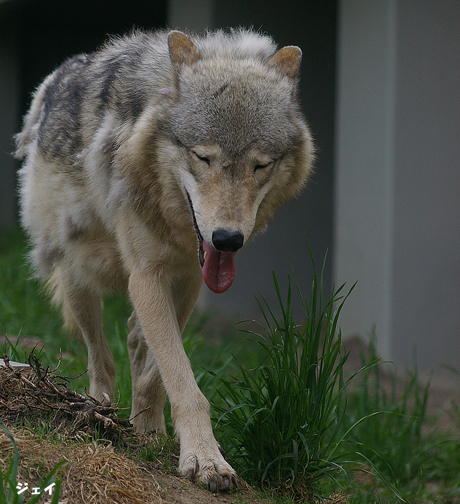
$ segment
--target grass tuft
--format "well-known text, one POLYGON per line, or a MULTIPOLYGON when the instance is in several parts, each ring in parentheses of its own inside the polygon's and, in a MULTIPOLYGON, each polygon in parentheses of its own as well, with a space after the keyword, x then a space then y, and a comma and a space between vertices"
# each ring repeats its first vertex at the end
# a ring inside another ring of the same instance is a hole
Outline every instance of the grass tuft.
POLYGON ((251 482, 278 488, 282 491, 314 495, 319 491, 319 483, 326 477, 334 479, 342 469, 332 457, 345 410, 344 391, 348 384, 343 377, 343 367, 348 355, 343 353, 338 318, 347 296, 342 294, 344 285, 333 291, 330 297, 326 297, 322 272, 319 279, 315 271, 310 296, 307 301, 297 285, 297 292, 302 304, 304 315, 303 324, 296 324, 293 311, 291 281, 284 300, 275 273, 273 279, 278 301, 278 314, 273 311, 263 297, 259 304, 265 322, 261 334, 257 334, 262 352, 262 362, 258 367, 248 370, 239 365, 239 378, 220 377, 219 395, 223 405, 214 405, 218 414, 216 427, 221 436, 221 444, 241 475, 251 482))

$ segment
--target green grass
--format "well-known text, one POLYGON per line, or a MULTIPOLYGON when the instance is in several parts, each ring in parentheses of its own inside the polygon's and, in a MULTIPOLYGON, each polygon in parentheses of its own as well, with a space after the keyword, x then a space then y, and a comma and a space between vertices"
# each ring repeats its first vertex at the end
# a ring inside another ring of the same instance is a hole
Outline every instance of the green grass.
POLYGON ((339 314, 345 300, 341 295, 342 287, 333 292, 330 298, 326 297, 322 277, 318 279, 315 272, 310 298, 306 299, 298 288, 304 312, 303 324, 296 324, 292 306, 292 293, 290 284, 284 300, 274 274, 274 283, 279 303, 279 316, 264 300, 259 304, 265 323, 261 334, 256 334, 262 353, 261 363, 254 370, 239 366, 239 378, 221 378, 220 397, 225 405, 215 408, 220 415, 217 421, 217 431, 222 433, 221 443, 241 475, 252 483, 273 487, 300 495, 306 492, 312 494, 320 493, 322 480, 327 476, 334 480, 341 468, 331 455, 335 449, 344 412, 344 391, 349 382, 344 383, 343 368, 348 356, 343 352, 338 324, 339 314))
MULTIPOLYGON (((276 310, 260 300, 265 322, 260 332, 246 339, 236 333, 208 336, 207 318, 195 315, 188 324, 184 337, 184 345, 191 359, 197 381, 213 406, 217 437, 226 450, 227 456, 243 475, 272 489, 287 489, 280 501, 284 504, 295 501, 296 495, 329 495, 341 491, 350 496, 349 502, 358 503, 434 502, 454 504, 460 502, 460 446, 457 432, 447 433, 432 429, 427 433, 423 426, 436 421, 427 414, 428 385, 421 386, 416 369, 407 374, 402 393, 398 393, 395 386, 385 390, 381 383, 382 365, 377 365, 373 338, 369 356, 363 357, 362 370, 356 383, 349 387, 342 374, 346 357, 340 345, 339 317, 344 289, 339 289, 326 297, 320 277, 313 285, 281 293, 275 280, 279 303, 276 310), (302 296, 303 316, 294 315, 291 306, 292 295, 302 296), (291 492, 297 486, 301 493, 291 492)), ((26 262, 26 239, 20 231, 5 231, 0 234, 0 332, 10 337, 12 345, 5 343, 3 350, 15 360, 25 361, 30 350, 18 345, 18 338, 34 336, 44 343, 39 357, 45 365, 56 366, 62 350, 61 374, 74 377, 86 370, 86 349, 82 340, 64 333, 59 313, 53 309, 26 262)), ((129 415, 131 384, 126 342, 130 306, 122 296, 113 296, 104 300, 104 328, 117 365, 117 385, 120 395, 120 407, 126 408, 125 415, 129 415)), ((80 392, 89 385, 87 376, 83 375, 70 384, 80 392)), ((142 457, 158 457, 157 446, 154 451, 146 450, 142 457)), ((454 421, 460 429, 460 408, 456 407, 454 421)), ((159 451, 173 449, 166 443, 159 451)), ((387 364, 385 370, 391 376, 391 366, 387 364)))
MULTIPOLYGON (((374 366, 365 370, 360 385, 348 396, 348 406, 343 426, 346 429, 355 424, 348 434, 342 448, 348 448, 354 463, 363 464, 376 475, 370 482, 366 490, 372 495, 377 482, 384 483, 381 495, 388 495, 388 489, 399 502, 422 502, 426 499, 439 499, 435 502, 459 502, 460 492, 460 481, 459 476, 460 467, 458 433, 443 433, 436 429, 435 419, 428 415, 427 406, 430 388, 430 381, 422 385, 419 378, 416 365, 413 370, 406 370, 402 391, 397 391, 395 374, 385 369, 390 385, 385 388, 381 385, 382 366, 374 366)), ((375 334, 370 339, 369 351, 371 360, 376 359, 375 334)))

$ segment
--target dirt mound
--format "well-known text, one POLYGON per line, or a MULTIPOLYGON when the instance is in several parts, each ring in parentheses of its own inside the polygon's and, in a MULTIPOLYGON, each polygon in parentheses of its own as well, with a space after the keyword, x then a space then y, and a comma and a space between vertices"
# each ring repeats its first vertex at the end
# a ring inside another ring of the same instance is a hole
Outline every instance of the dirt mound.
MULTIPOLYGON (((163 470, 161 460, 146 463, 121 453, 117 453, 112 444, 95 443, 81 444, 66 440, 59 443, 37 438, 33 433, 25 429, 10 428, 18 449, 20 461, 18 481, 22 486, 27 485, 29 489, 28 494, 40 485, 50 470, 61 461, 66 461, 56 475, 61 478, 60 504, 141 504, 177 504, 227 504, 238 502, 269 504, 257 492, 243 482, 239 490, 232 492, 213 493, 178 476, 173 469, 163 470)), ((0 431, 0 469, 5 471, 12 455, 12 444, 6 434, 0 431)), ((155 443, 155 436, 151 436, 151 442, 155 443)))
MULTIPOLYGON (((43 439, 39 439, 30 432, 12 428, 10 431, 15 439, 20 459, 18 482, 22 487, 28 486, 28 493, 32 493, 34 488, 38 488, 45 477, 60 461, 66 462, 56 474, 61 480, 61 504, 90 503, 99 504, 111 502, 119 504, 136 503, 163 503, 162 490, 153 477, 141 469, 139 465, 127 457, 116 453, 112 445, 97 444, 79 445, 68 442, 54 443, 43 439)), ((0 432, 0 463, 4 472, 12 455, 11 441, 4 432, 0 432)))
MULTIPOLYGON (((139 503, 228 504, 237 501, 264 503, 259 494, 242 481, 239 491, 212 493, 177 475, 178 447, 176 441, 167 440, 154 433, 137 436, 129 426, 129 420, 117 418, 117 407, 109 403, 102 403, 89 396, 83 396, 67 386, 69 379, 56 374, 56 370, 45 369, 32 353, 28 365, 16 366, 4 355, 4 365, 0 367, 0 422, 5 425, 14 438, 19 454, 19 463, 17 483, 24 491, 26 502, 38 488, 50 471, 60 462, 65 461, 55 474, 61 481, 60 504, 105 504, 109 502, 117 504, 139 503), (154 455, 147 460, 136 457, 136 452, 148 447, 154 455)), ((12 459, 14 450, 11 440, 6 433, 0 430, 0 468, 4 474, 12 459)))

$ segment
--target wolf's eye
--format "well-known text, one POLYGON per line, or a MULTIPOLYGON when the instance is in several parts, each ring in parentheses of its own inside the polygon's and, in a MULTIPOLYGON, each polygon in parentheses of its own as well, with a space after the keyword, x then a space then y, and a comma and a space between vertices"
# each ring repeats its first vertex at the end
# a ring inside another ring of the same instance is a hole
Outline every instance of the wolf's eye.
POLYGON ((270 161, 270 162, 262 164, 258 164, 254 167, 254 171, 260 170, 266 168, 272 164, 272 161, 270 161))
POLYGON ((199 155, 199 154, 194 151, 192 151, 195 156, 201 161, 205 162, 208 165, 210 165, 210 161, 207 157, 199 155))

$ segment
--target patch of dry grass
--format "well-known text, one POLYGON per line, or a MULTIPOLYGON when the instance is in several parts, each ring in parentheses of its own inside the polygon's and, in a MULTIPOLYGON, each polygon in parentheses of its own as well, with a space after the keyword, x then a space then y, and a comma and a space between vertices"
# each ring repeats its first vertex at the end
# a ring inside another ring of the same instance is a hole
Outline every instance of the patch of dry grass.
MULTIPOLYGON (((44 439, 37 439, 33 434, 22 429, 11 428, 10 430, 16 442, 20 459, 18 481, 27 482, 29 487, 38 486, 44 477, 55 465, 63 460, 67 462, 61 468, 61 503, 104 504, 108 502, 119 504, 138 503, 147 504, 160 504, 164 502, 164 496, 159 484, 134 461, 126 456, 115 452, 114 447, 110 444, 75 444, 69 441, 56 444, 44 439)), ((12 445, 5 433, 0 432, 0 467, 5 470, 12 455, 12 445)))

